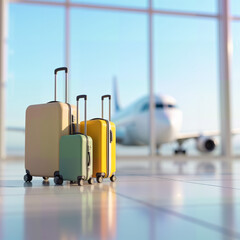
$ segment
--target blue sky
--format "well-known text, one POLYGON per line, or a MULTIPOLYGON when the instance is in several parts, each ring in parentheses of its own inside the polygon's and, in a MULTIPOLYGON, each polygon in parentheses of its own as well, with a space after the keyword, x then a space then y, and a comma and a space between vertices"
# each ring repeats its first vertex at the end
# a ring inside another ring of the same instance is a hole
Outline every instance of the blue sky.
MULTIPOLYGON (((126 106, 139 97, 148 93, 148 20, 147 15, 143 14, 76 9, 72 9, 71 13, 70 88, 70 102, 75 104, 75 95, 82 93, 89 94, 88 113, 89 118, 100 116, 100 95, 107 93, 112 93, 112 79, 115 75, 118 80, 120 98, 122 106, 126 106)), ((187 131, 208 129, 213 130, 219 128, 218 115, 219 111, 218 98, 218 26, 216 20, 184 17, 164 16, 154 16, 154 84, 156 93, 169 94, 177 99, 179 107, 183 110, 184 118, 183 130, 187 131)), ((10 4, 9 13, 9 75, 7 85, 7 126, 24 126, 25 118, 25 110, 28 105, 48 102, 53 99, 53 69, 64 64, 64 24, 65 12, 62 7, 52 7, 22 4, 10 4)), ((240 58, 239 54, 240 23, 232 23, 234 49, 232 69, 233 69, 232 79, 233 123, 234 127, 239 127, 240 118, 239 109, 239 87, 240 72, 238 67, 240 58)), ((166 0, 158 1, 153 2, 155 8, 162 9, 186 11, 200 11, 208 13, 217 13, 216 0, 196 0, 192 1, 184 0, 166 0)), ((147 7, 146 0, 120 1, 101 0, 102 4, 112 4, 137 7, 147 7)), ((240 14, 240 7, 236 0, 232 0, 232 10, 233 15, 240 14)), ((59 75, 59 99, 63 99, 63 75, 59 75)), ((88 0, 87 3, 101 3, 97 0, 88 0)), ((85 1, 73 0, 78 3, 85 1)))

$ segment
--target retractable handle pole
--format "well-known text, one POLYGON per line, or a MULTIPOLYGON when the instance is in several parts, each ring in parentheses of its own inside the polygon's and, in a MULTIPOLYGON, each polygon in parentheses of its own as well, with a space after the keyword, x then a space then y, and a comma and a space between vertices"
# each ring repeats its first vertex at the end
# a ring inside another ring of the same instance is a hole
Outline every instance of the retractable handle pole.
POLYGON ((60 71, 65 71, 65 103, 69 102, 68 101, 68 68, 66 67, 61 67, 54 70, 55 77, 55 81, 54 96, 54 101, 56 101, 57 97, 57 73, 60 71))
POLYGON ((109 121, 111 121, 111 95, 104 95, 101 97, 102 103, 102 117, 103 119, 104 111, 104 98, 109 98, 109 121))
POLYGON ((79 99, 83 98, 85 100, 84 109, 85 109, 84 112, 84 120, 85 124, 84 129, 84 135, 88 136, 87 135, 87 115, 86 117, 87 109, 87 103, 86 105, 87 99, 87 95, 79 95, 76 97, 77 105, 77 128, 79 133, 80 131, 80 124, 78 120, 79 116, 79 99))

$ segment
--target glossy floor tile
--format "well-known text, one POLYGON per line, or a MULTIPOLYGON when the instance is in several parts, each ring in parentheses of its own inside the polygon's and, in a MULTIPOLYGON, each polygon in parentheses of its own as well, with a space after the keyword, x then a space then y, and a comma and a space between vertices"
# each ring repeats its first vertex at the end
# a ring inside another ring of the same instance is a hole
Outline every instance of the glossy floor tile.
POLYGON ((65 182, 63 186, 55 186, 51 178, 49 182, 45 182, 40 178, 33 178, 32 183, 24 183, 22 179, 24 174, 24 162, 20 160, 0 161, 0 239, 30 239, 60 239, 64 240, 87 239, 139 239, 162 239, 166 240, 177 239, 191 240, 220 239, 227 240, 240 238, 240 162, 232 160, 227 163, 222 163, 216 160, 202 161, 177 162, 169 160, 151 162, 147 161, 119 161, 117 165, 118 173, 118 179, 115 184, 106 179, 101 185, 96 183, 91 186, 87 184, 81 187, 65 182))

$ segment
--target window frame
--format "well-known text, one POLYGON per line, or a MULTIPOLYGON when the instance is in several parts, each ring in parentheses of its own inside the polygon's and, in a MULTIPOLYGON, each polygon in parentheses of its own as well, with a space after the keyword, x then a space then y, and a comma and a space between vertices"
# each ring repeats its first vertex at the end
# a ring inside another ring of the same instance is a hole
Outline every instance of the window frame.
MULTIPOLYGON (((63 2, 56 2, 44 0, 45 1, 37 0, 9 0, 9 4, 13 3, 16 4, 25 4, 46 5, 50 6, 63 7, 65 10, 65 57, 65 65, 68 66, 70 65, 70 9, 73 8, 92 9, 95 10, 131 12, 133 13, 146 14, 148 17, 148 50, 149 88, 150 111, 149 112, 150 124, 149 128, 150 132, 150 142, 149 146, 150 150, 150 156, 155 156, 156 143, 155 142, 155 130, 154 113, 155 109, 154 96, 154 79, 153 75, 154 70, 153 68, 154 64, 153 49, 153 15, 163 15, 184 17, 203 18, 212 18, 217 20, 219 24, 219 29, 224 28, 224 24, 227 25, 232 21, 240 21, 240 16, 234 16, 230 15, 229 11, 230 7, 230 0, 223 1, 221 0, 217 0, 219 7, 219 14, 203 13, 201 12, 175 11, 156 9, 153 8, 153 0, 148 0, 148 7, 146 8, 129 7, 108 5, 94 4, 88 4, 72 2, 70 0, 66 0, 63 2), (223 22, 222 27, 221 26, 221 22, 223 22)), ((228 111, 227 121, 221 123, 221 128, 222 132, 221 136, 223 136, 223 131, 228 131, 228 135, 230 134, 229 130, 231 119, 231 115, 228 111)), ((229 39, 231 39, 231 33, 230 31, 227 33, 228 39, 224 41, 224 35, 220 33, 218 38, 220 45, 227 49, 227 45, 229 44, 229 39)), ((219 94, 221 98, 224 98, 219 101, 225 101, 226 105, 230 105, 229 96, 229 92, 224 92, 224 95, 219 94)), ((220 62, 228 66, 230 61, 229 56, 223 56, 219 52, 220 58, 220 62)), ((220 88, 223 88, 221 81, 223 77, 224 73, 219 69, 219 80, 220 88)), ((228 152, 227 155, 229 154, 229 146, 225 147, 224 151, 224 143, 222 143, 222 155, 226 155, 226 148, 228 152)), ((231 72, 227 70, 228 81, 231 75, 231 72)))

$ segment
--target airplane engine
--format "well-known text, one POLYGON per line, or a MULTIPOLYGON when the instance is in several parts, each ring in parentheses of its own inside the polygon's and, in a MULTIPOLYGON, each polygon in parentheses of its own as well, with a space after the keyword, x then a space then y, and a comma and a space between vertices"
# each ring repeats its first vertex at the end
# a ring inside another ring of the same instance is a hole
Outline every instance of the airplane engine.
POLYGON ((197 148, 200 152, 204 153, 208 153, 213 151, 216 147, 216 143, 214 139, 208 137, 202 136, 201 136, 197 139, 196 146, 197 148))

